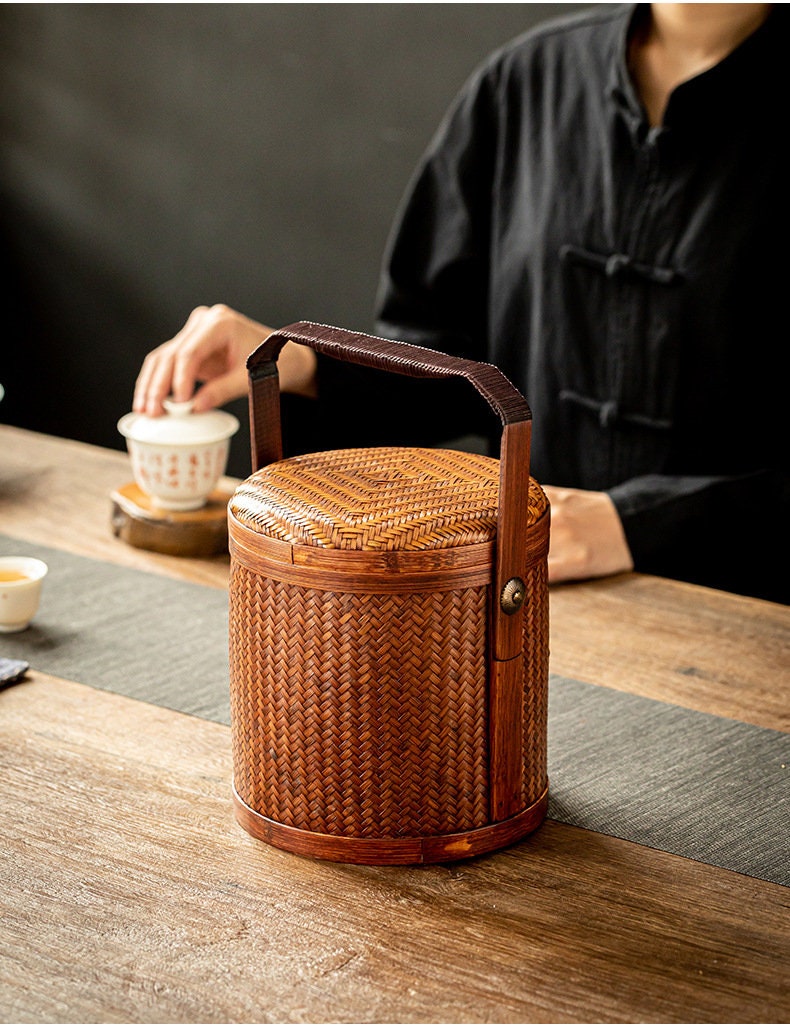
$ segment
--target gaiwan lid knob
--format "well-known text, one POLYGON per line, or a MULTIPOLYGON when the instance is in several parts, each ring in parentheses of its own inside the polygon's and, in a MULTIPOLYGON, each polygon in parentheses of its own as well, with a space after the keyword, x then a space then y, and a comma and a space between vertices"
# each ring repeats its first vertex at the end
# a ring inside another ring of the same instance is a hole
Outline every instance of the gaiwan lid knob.
POLYGON ((194 401, 178 402, 166 398, 163 403, 165 411, 163 416, 155 417, 134 413, 126 414, 118 423, 118 431, 128 439, 145 443, 167 445, 203 445, 221 441, 234 435, 240 426, 236 417, 224 411, 216 410, 194 413, 194 401))

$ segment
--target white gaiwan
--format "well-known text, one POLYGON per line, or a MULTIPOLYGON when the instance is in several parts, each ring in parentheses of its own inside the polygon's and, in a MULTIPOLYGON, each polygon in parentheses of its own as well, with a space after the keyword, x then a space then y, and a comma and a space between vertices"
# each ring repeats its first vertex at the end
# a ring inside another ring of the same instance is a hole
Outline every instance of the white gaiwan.
POLYGON ((239 428, 239 421, 229 413, 217 410, 194 414, 192 401, 181 403, 164 400, 165 414, 159 418, 133 413, 126 414, 118 423, 118 430, 126 439, 136 483, 151 499, 152 503, 166 510, 187 511, 201 508, 225 471, 231 437, 239 428))

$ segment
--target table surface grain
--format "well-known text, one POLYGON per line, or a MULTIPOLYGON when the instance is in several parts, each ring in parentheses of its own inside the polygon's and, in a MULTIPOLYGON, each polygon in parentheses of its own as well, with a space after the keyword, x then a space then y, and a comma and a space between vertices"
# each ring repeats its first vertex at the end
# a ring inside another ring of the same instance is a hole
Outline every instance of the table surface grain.
MULTIPOLYGON (((0 886, 0 1018, 8 1022, 787 1022, 790 1011, 790 890, 600 834, 550 821, 518 846, 465 863, 428 867, 354 867, 302 859, 254 841, 234 822, 230 796, 231 758, 228 728, 33 671, 23 683, 0 691, 0 787, 3 877, 0 886)), ((785 607, 633 574, 551 589, 552 670, 561 674, 771 728, 787 731, 790 614, 785 607)), ((134 550, 111 536, 109 494, 130 477, 124 454, 0 426, 0 532, 27 541, 218 588, 227 586, 228 559, 187 560, 134 550)))

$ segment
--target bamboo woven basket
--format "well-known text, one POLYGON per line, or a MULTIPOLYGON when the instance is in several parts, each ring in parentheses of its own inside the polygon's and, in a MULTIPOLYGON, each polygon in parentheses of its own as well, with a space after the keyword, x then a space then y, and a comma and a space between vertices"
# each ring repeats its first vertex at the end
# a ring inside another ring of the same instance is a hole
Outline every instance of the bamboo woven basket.
POLYGON ((483 853, 512 843, 541 824, 547 808, 546 735, 548 675, 548 501, 529 473, 531 413, 523 398, 496 368, 416 347, 301 321, 270 336, 248 360, 254 474, 237 488, 229 507, 231 717, 236 817, 251 835, 292 852, 345 862, 376 864, 443 862, 483 853), (439 449, 397 447, 341 450, 282 460, 277 356, 288 339, 342 360, 413 376, 466 378, 498 414, 503 426, 500 459, 439 449))

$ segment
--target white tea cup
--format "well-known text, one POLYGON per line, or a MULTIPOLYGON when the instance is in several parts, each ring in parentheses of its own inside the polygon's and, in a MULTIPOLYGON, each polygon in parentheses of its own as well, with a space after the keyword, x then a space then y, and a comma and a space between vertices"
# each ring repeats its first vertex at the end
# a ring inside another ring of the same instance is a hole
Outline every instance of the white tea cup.
POLYGON ((43 579, 49 570, 43 561, 32 557, 18 556, 0 557, 0 633, 12 633, 24 630, 28 626, 38 610, 43 579))
POLYGON ((126 438, 135 480, 140 489, 150 497, 153 504, 165 510, 190 511, 202 508, 226 469, 231 436, 239 429, 239 421, 231 414, 218 410, 194 414, 192 402, 178 403, 165 399, 165 415, 156 418, 134 413, 126 414, 118 423, 119 432, 126 438))

